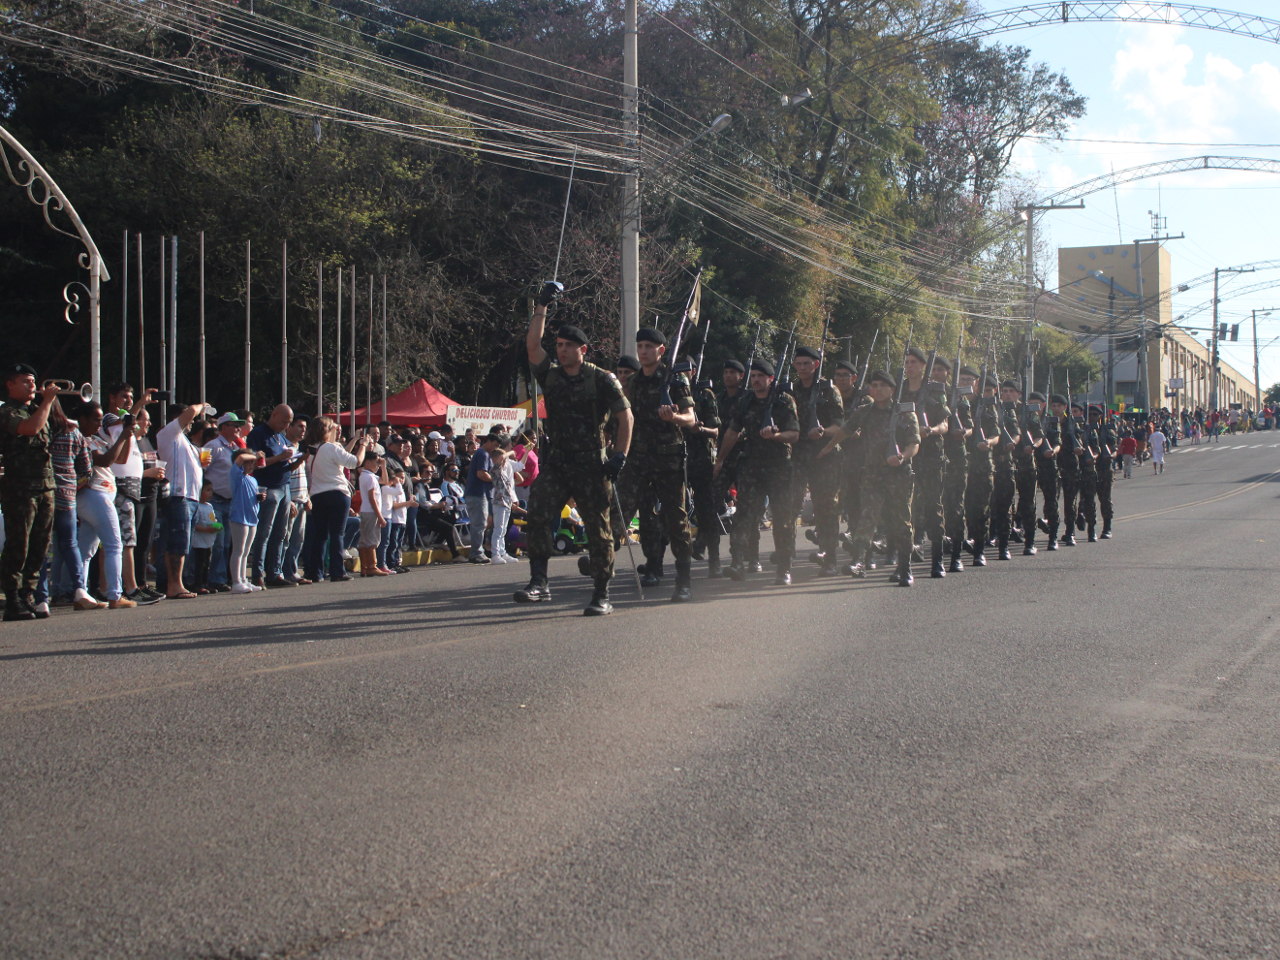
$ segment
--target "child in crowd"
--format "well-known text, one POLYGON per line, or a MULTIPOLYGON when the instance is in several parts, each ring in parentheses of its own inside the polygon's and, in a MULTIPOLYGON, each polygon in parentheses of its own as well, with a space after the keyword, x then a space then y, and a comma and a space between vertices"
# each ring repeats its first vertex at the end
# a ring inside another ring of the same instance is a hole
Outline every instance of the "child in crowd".
POLYGON ((506 547, 506 537, 516 496, 515 489, 515 478, 516 468, 515 459, 511 453, 500 446, 491 453, 493 482, 492 499, 492 529, 490 547, 493 563, 513 562, 518 559, 507 554, 506 547))
POLYGON ((394 467, 389 472, 389 482, 383 488, 385 497, 384 504, 384 515, 389 519, 390 531, 384 566, 390 573, 406 573, 410 570, 402 565, 402 552, 406 531, 409 507, 416 506, 416 500, 406 498, 405 489, 406 471, 401 467, 394 467))
POLYGON ((258 522, 259 501, 264 497, 253 474, 259 462, 259 453, 247 450, 234 455, 230 475, 232 498, 228 517, 231 539, 230 565, 231 593, 246 594, 264 589, 249 583, 247 576, 247 560, 258 522))
POLYGON ((202 484, 199 504, 196 511, 194 532, 192 539, 192 576, 191 589, 200 596, 210 594, 208 583, 210 569, 211 551, 218 534, 223 528, 210 501, 213 494, 211 482, 206 478, 202 484))
POLYGON ((371 449, 365 452, 359 475, 359 491, 361 498, 359 517, 360 529, 358 544, 362 576, 387 576, 390 572, 378 566, 377 555, 382 529, 388 525, 382 509, 382 491, 386 478, 386 460, 371 449))

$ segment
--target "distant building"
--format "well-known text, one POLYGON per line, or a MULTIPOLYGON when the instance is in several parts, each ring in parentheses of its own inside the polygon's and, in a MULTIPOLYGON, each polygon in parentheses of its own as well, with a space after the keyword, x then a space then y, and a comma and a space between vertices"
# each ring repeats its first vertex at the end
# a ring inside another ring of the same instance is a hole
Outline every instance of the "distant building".
MULTIPOLYGON (((1113 409, 1133 410, 1140 391, 1138 349, 1144 311, 1147 340, 1147 379, 1150 407, 1208 407, 1213 387, 1211 333, 1207 328, 1197 336, 1173 322, 1171 296, 1174 291, 1169 251, 1155 243, 1142 245, 1141 283, 1135 264, 1134 244, 1063 248, 1058 251, 1058 293, 1043 293, 1036 302, 1036 319, 1087 341, 1106 372, 1110 368, 1111 387, 1109 396, 1104 382, 1089 391, 1090 402, 1107 401, 1113 409)), ((1218 406, 1224 408, 1235 402, 1247 409, 1257 409, 1253 380, 1218 357, 1218 406)))

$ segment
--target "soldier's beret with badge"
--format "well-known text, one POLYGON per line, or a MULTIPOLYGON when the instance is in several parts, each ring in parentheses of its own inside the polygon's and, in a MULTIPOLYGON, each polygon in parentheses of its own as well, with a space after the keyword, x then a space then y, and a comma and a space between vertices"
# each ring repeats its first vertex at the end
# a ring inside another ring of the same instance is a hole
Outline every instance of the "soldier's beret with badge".
POLYGON ((580 345, 589 345, 589 339, 585 333, 579 327, 568 324, 564 324, 556 331, 555 335, 556 339, 568 341, 576 343, 580 345))
POLYGON ((1050 403, 1057 403, 1065 405, 1068 402, 1064 395, 1055 393, 1050 396, 1050 403))
POLYGON ((37 371, 29 365, 24 363, 7 364, 3 368, 3 377, 6 382, 24 376, 37 377, 37 371))
POLYGON ((666 346, 667 342, 665 335, 655 328, 649 327, 643 327, 638 330, 635 339, 637 343, 645 342, 654 344, 660 346, 666 346))
POLYGON ((836 369, 841 369, 846 370, 856 376, 857 370, 855 366, 851 361, 845 360, 838 360, 835 365, 836 369))
POLYGON ((745 374, 747 372, 745 367, 740 361, 730 358, 724 361, 723 365, 723 369, 729 369, 734 370, 741 374, 745 374))
POLYGON ((882 370, 875 370, 867 377, 867 385, 876 382, 886 383, 891 389, 897 389, 897 383, 894 377, 882 370))
POLYGON ((926 354, 919 348, 911 345, 905 352, 905 356, 912 357, 922 362, 926 362, 926 354))
POLYGON ((983 385, 983 389, 992 388, 999 388, 999 383, 993 376, 988 375, 983 385))
POLYGON ((768 360, 763 358, 756 358, 752 360, 751 367, 752 371, 758 371, 763 373, 767 376, 772 377, 776 374, 772 363, 768 360))
POLYGON ((794 358, 807 358, 815 360, 821 359, 821 354, 814 348, 807 346, 799 346, 795 351, 794 358))
POLYGON ((980 372, 968 365, 963 365, 959 373, 963 376, 972 377, 976 379, 981 376, 980 372))
POLYGON ((1074 401, 1071 405, 1071 410, 1079 410, 1083 412, 1084 408, 1083 404, 1074 401))
POLYGON ((934 360, 934 367, 937 368, 943 369, 949 372, 952 370, 952 363, 940 355, 937 355, 934 360))
POLYGON ((1043 403, 1045 400, 1045 396, 1041 393, 1037 391, 1034 391, 1029 394, 1027 399, 1030 401, 1043 403))
POLYGON ((1103 411, 1099 405, 1090 404, 1088 410, 1089 414, 1091 415, 1095 414, 1102 415, 1103 411))
POLYGON ((638 372, 640 371, 640 366, 638 361, 633 355, 624 354, 618 358, 615 368, 627 369, 638 372))
POLYGON ((1010 389, 1021 392, 1021 385, 1015 380, 1010 379, 1004 381, 999 385, 1001 389, 1010 389))

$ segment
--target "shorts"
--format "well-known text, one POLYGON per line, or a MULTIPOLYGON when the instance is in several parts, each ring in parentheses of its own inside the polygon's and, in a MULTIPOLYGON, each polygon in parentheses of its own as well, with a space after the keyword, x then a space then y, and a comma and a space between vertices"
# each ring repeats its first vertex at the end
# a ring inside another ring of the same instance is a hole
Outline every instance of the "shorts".
POLYGON ((381 529, 378 525, 376 515, 371 512, 361 512, 359 516, 360 524, 360 531, 358 545, 360 549, 378 548, 381 540, 381 529))
POLYGON ((137 547, 137 540, 135 518, 135 505, 133 501, 117 491, 114 503, 118 515, 120 532, 123 547, 137 547))
POLYGON ((165 503, 165 554, 172 556, 185 556, 190 550, 193 525, 198 505, 198 501, 177 497, 169 497, 165 503))

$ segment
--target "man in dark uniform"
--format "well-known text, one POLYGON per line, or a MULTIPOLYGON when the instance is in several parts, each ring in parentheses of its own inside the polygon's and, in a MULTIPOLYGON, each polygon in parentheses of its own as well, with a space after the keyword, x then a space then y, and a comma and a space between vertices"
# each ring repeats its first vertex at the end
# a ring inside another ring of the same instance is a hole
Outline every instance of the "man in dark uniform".
POLYGON ((1097 462, 1097 495, 1103 528, 1100 535, 1101 539, 1111 539, 1113 516, 1112 485, 1117 438, 1114 424, 1104 414, 1103 407, 1091 406, 1089 411, 1090 419, 1095 426, 1099 455, 1097 462))
POLYGON ((890 580, 908 588, 913 582, 910 565, 913 541, 912 518, 913 477, 911 463, 920 448, 920 429, 915 413, 899 413, 894 423, 896 384, 892 376, 882 371, 876 371, 867 377, 866 389, 873 403, 855 408, 842 425, 829 431, 835 442, 857 436, 863 482, 859 495, 859 511, 852 536, 854 562, 848 572, 856 578, 865 578, 866 568, 863 559, 870 549, 877 524, 882 523, 890 548, 897 551, 898 566, 890 580))
POLYGON ((1011 405, 1014 412, 1018 432, 1014 450, 1015 484, 1017 495, 1017 514, 1022 531, 1024 556, 1033 556, 1037 552, 1034 545, 1037 514, 1035 494, 1038 477, 1037 466, 1037 454, 1043 443, 1038 419, 1029 416, 1022 402, 1022 388, 1016 381, 1010 380, 1002 385, 1002 398, 1011 405))
POLYGON ((771 390, 774 378, 773 363, 757 357, 752 363, 747 402, 735 406, 713 469, 717 477, 723 471, 726 460, 741 445, 737 479, 738 503, 730 535, 732 560, 728 574, 734 580, 745 580, 748 570, 759 571, 759 530, 767 499, 773 508, 772 512, 776 570, 775 583, 782 586, 791 584, 791 564, 795 548, 795 516, 789 513, 791 477, 791 446, 799 439, 799 427, 794 400, 783 392, 774 397, 771 390))
POLYGON ((548 570, 553 534, 566 501, 573 498, 586 528, 594 593, 584 615, 604 615, 613 612, 607 589, 613 573, 613 545, 609 522, 609 505, 613 492, 612 483, 624 467, 632 433, 632 415, 618 380, 607 371, 586 362, 587 337, 580 329, 566 324, 555 333, 554 362, 542 346, 548 306, 557 299, 559 284, 547 283, 538 297, 526 335, 526 347, 532 372, 544 392, 547 415, 544 428, 548 439, 541 452, 540 473, 531 488, 527 511, 526 534, 531 577, 527 586, 513 594, 516 602, 537 602, 550 600, 548 570), (611 417, 614 423, 613 453, 606 461, 604 426, 611 417))
MULTIPOLYGON (((974 409, 973 430, 968 439, 968 472, 965 491, 965 522, 972 546, 973 564, 980 567, 986 565, 985 550, 990 524, 993 483, 993 451, 1001 442, 996 380, 989 377, 978 389, 983 392, 974 409)), ((960 382, 962 386, 969 384, 976 385, 981 373, 969 367, 962 367, 960 382)))
POLYGON ((1080 429, 1081 437, 1079 471, 1078 504, 1077 510, 1079 519, 1083 521, 1087 535, 1087 542, 1096 543, 1096 524, 1097 465, 1099 458, 1096 435, 1092 426, 1084 422, 1085 410, 1081 403, 1072 403, 1072 417, 1082 424, 1080 429))
POLYGON ((945 403, 945 395, 926 379, 926 356, 919 348, 910 347, 904 358, 904 369, 907 381, 902 400, 914 403, 920 435, 920 449, 911 466, 914 473, 913 519, 914 535, 920 541, 925 535, 930 539, 932 577, 941 579, 945 574, 942 557, 943 553, 944 519, 942 502, 943 492, 943 474, 945 465, 944 438, 949 429, 950 412, 945 403))
POLYGON ((693 402, 687 381, 681 375, 673 375, 663 359, 666 349, 666 338, 659 330, 646 327, 636 333, 636 355, 641 369, 628 380, 625 393, 633 418, 632 441, 627 465, 620 475, 618 487, 624 528, 639 510, 641 546, 647 560, 642 584, 648 588, 659 584, 664 530, 674 558, 677 578, 672 600, 677 602, 690 600, 691 564, 691 537, 686 508, 684 429, 694 426, 693 402), (658 505, 658 515, 645 505, 658 505))
POLYGON ((1020 389, 1016 383, 1007 381, 1000 385, 998 443, 993 450, 993 478, 990 525, 998 548, 997 559, 1005 561, 1011 560, 1009 549, 1012 510, 1016 487, 1014 468, 1014 448, 1018 440, 1019 428, 1016 412, 1017 402, 1020 389))
MULTIPOLYGON (((720 542, 721 528, 713 475, 715 443, 720 431, 721 423, 715 396, 708 383, 698 384, 694 389, 694 426, 684 429, 687 455, 686 468, 687 481, 692 497, 698 530, 694 548, 695 556, 703 549, 707 557, 709 578, 720 578, 723 574, 720 558, 720 542)), ((690 361, 682 360, 675 365, 676 372, 689 374, 694 370, 690 361)))
MULTIPOLYGON (((838 425, 843 419, 843 405, 839 394, 831 381, 822 379, 820 367, 821 354, 813 348, 802 346, 796 349, 792 366, 798 376, 791 389, 800 420, 800 437, 794 448, 791 499, 787 510, 793 518, 800 513, 806 488, 810 493, 814 515, 815 531, 820 553, 820 574, 835 574, 839 543, 839 458, 834 456, 819 458, 818 454, 826 445, 825 428, 838 425)), ((779 504, 774 510, 775 516, 783 507, 779 504)))
POLYGON ((1070 417, 1066 397, 1056 394, 1050 404, 1061 425, 1060 445, 1057 460, 1062 496, 1062 518, 1064 533, 1060 541, 1063 545, 1074 546, 1076 542, 1074 535, 1076 520, 1080 470, 1080 440, 1078 426, 1070 417))
MULTIPOLYGON (((721 423, 721 427, 716 446, 721 447, 734 411, 746 401, 748 393, 744 382, 747 374, 746 367, 737 359, 729 358, 723 362, 722 389, 715 395, 721 423)), ((737 470, 737 462, 742 452, 741 446, 736 453, 725 461, 715 481, 716 496, 719 510, 727 503, 729 490, 734 486, 737 470)))
POLYGON ((48 549, 53 525, 55 484, 50 449, 51 435, 48 425, 49 412, 58 394, 56 387, 47 385, 37 394, 35 369, 19 362, 4 369, 6 398, 0 409, 0 452, 3 456, 4 474, 0 481, 0 504, 4 517, 6 541, 0 560, 0 579, 3 583, 5 602, 4 621, 35 620, 34 594, 48 549))
MULTIPOLYGON (((840 443, 838 455, 840 462, 840 510, 847 527, 846 542, 851 534, 858 515, 858 499, 861 483, 860 465, 861 459, 857 452, 858 438, 848 437, 840 443)), ((858 382, 858 373, 851 361, 839 360, 836 365, 832 380, 840 394, 846 419, 855 408, 873 402, 860 388, 858 382)))
MULTIPOLYGON (((972 409, 966 395, 973 392, 971 383, 966 386, 957 385, 955 404, 951 413, 947 432, 943 438, 943 448, 945 463, 943 478, 943 498, 944 534, 950 541, 950 553, 949 572, 955 573, 964 570, 961 558, 965 533, 965 499, 968 474, 968 439, 971 435, 973 426, 972 409)), ((935 361, 931 379, 946 388, 952 374, 950 362, 938 356, 935 361)))
MULTIPOLYGON (((1047 549, 1052 552, 1058 549, 1057 539, 1060 523, 1058 504, 1058 473, 1057 458, 1061 442, 1061 422, 1053 409, 1044 410, 1044 395, 1032 392, 1030 399, 1040 412, 1044 441, 1036 457, 1038 482, 1043 508, 1043 519, 1037 523, 1047 536, 1047 549)), ((1054 393, 1048 400, 1052 404, 1064 401, 1060 395, 1054 393)))

